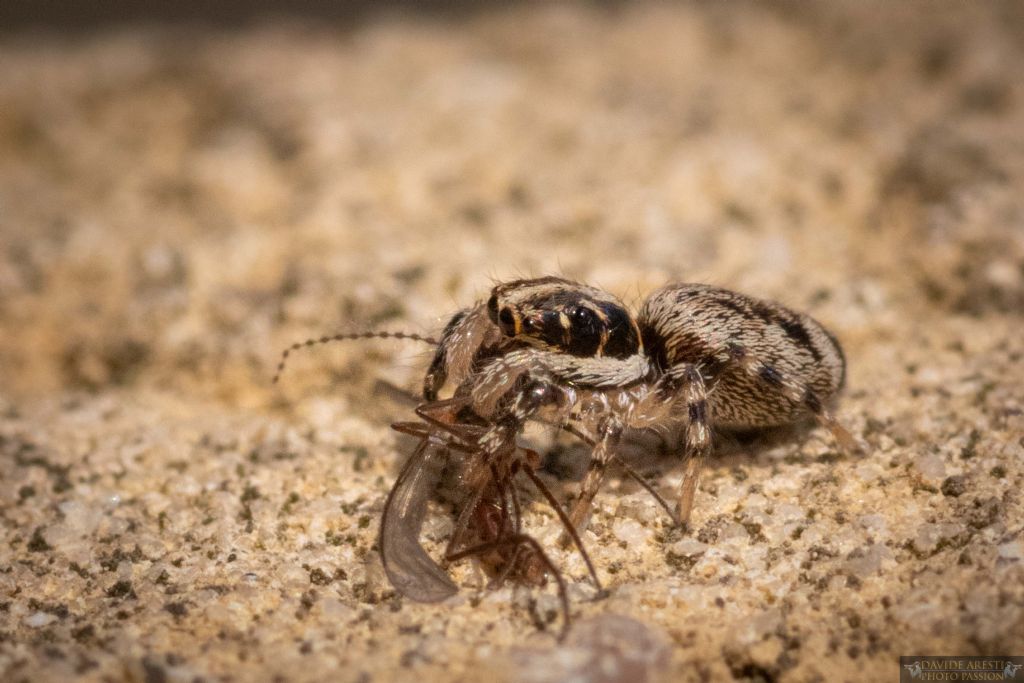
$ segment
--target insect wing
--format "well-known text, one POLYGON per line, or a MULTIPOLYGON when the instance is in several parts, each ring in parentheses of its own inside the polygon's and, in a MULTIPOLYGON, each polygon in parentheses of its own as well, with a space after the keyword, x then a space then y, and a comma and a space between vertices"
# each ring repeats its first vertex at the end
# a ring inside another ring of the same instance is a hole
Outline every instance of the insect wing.
POLYGON ((380 549, 384 569, 391 583, 397 591, 409 599, 421 602, 439 602, 456 593, 458 589, 446 573, 426 552, 419 543, 419 535, 426 512, 427 503, 441 477, 445 456, 444 448, 425 436, 401 471, 387 499, 381 521, 380 549))

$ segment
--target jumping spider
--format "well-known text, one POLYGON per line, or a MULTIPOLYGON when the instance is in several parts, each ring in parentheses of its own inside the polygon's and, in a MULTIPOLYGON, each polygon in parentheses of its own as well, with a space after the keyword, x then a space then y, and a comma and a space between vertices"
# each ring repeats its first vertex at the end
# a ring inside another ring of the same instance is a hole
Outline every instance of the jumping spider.
POLYGON ((808 413, 828 428, 844 450, 856 450, 857 443, 825 406, 845 384, 845 359, 836 338, 810 317, 777 304, 704 284, 672 284, 653 292, 634 317, 618 299, 598 289, 556 277, 505 282, 494 287, 488 300, 455 314, 446 326, 425 380, 423 395, 430 402, 447 382, 455 385, 455 394, 485 418, 492 415, 499 400, 517 385, 547 392, 551 399, 515 416, 520 424, 532 418, 570 427, 591 437, 594 442, 590 465, 570 518, 577 531, 583 531, 606 468, 625 429, 680 427, 684 436, 679 455, 687 462, 676 505, 677 522, 688 524, 703 459, 711 449, 711 427, 760 428, 792 424, 808 413))
MULTIPOLYGON (((579 538, 607 468, 626 429, 677 428, 684 434, 678 455, 686 462, 674 514, 677 523, 688 524, 703 459, 711 449, 712 427, 761 428, 794 423, 809 413, 826 426, 843 449, 854 450, 858 444, 825 407, 845 383, 845 361, 837 340, 811 317, 776 304, 703 284, 672 284, 652 293, 635 316, 614 296, 595 288, 552 276, 497 284, 488 299, 453 315, 439 340, 401 333, 343 334, 297 344, 283 353, 278 375, 291 349, 339 339, 383 337, 409 338, 437 346, 423 384, 424 403, 415 410, 421 422, 395 424, 395 428, 420 438, 421 442, 390 493, 382 524, 381 546, 388 575, 396 589, 414 600, 440 600, 454 592, 455 586, 419 545, 418 538, 427 500, 437 484, 436 465, 453 452, 465 455, 464 482, 468 493, 446 555, 447 560, 498 552, 494 562, 501 577, 515 572, 524 577, 554 568, 536 541, 522 532, 513 478, 524 471, 557 511, 599 585, 579 538), (516 441, 528 421, 540 421, 565 428, 592 446, 590 466, 568 517, 533 472, 535 465, 516 441), (462 537, 473 537, 478 544, 459 548, 462 537), (451 399, 438 399, 445 386, 452 387, 451 399)), ((555 572, 566 613, 563 581, 555 572)))

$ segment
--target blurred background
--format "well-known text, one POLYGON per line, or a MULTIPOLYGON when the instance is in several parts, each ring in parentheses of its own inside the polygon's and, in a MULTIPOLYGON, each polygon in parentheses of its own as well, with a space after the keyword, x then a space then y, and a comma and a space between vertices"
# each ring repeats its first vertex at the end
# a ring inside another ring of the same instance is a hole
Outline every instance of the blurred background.
MULTIPOLYGON (((425 350, 391 342, 343 345, 296 356, 281 387, 269 385, 281 348, 306 336, 369 328, 436 333, 451 314, 510 277, 560 274, 606 288, 634 305, 666 281, 708 281, 805 309, 833 330, 846 348, 851 374, 839 415, 870 447, 865 460, 843 459, 820 432, 714 461, 696 513, 697 537, 682 539, 663 530, 649 500, 610 483, 587 541, 614 597, 594 604, 572 597, 579 613, 613 612, 643 621, 672 652, 638 641, 631 650, 672 661, 671 679, 824 680, 843 670, 850 680, 891 677, 899 654, 1009 653, 1024 629, 1020 486, 1024 485, 1024 412, 1020 392, 1024 298, 1024 2, 502 2, 234 1, 217 3, 4 1, 0 5, 0 510, 13 560, 0 565, 0 663, 30 681, 90 673, 113 679, 311 678, 393 679, 395 666, 419 681, 491 666, 496 679, 547 680, 569 674, 540 650, 514 653, 535 626, 505 591, 443 610, 395 601, 376 563, 375 524, 401 452, 387 426, 408 407, 368 393, 380 377, 414 389, 425 365, 425 350)), ((555 555, 574 584, 584 582, 577 556, 555 555)), ((532 514, 530 532, 555 538, 557 523, 532 514)))
POLYGON ((325 21, 348 28, 354 23, 378 18, 383 14, 412 14, 425 17, 458 16, 492 8, 500 4, 491 0, 394 0, 384 3, 367 0, 291 0, 287 2, 272 2, 268 0, 228 0, 216 3, 185 3, 168 0, 146 0, 142 2, 127 0, 110 0, 100 3, 83 3, 72 0, 51 0, 44 2, 26 2, 13 0, 0 9, 0 26, 7 30, 18 31, 29 29, 56 30, 63 32, 90 31, 118 25, 146 23, 183 23, 236 28, 249 23, 291 19, 325 21))
POLYGON ((1018 310, 1022 302, 1021 200, 1022 137, 1021 76, 1024 12, 1018 3, 932 3, 922 8, 884 3, 641 3, 557 4, 308 2, 291 3, 2 3, 0 36, 0 365, 8 392, 39 394, 64 386, 87 388, 145 380, 241 397, 264 383, 274 350, 297 335, 366 327, 436 328, 447 313, 480 297, 495 279, 555 272, 589 280, 634 301, 667 280, 706 280, 780 299, 823 316, 855 344, 866 304, 900 316, 907 307, 980 312, 1018 310))

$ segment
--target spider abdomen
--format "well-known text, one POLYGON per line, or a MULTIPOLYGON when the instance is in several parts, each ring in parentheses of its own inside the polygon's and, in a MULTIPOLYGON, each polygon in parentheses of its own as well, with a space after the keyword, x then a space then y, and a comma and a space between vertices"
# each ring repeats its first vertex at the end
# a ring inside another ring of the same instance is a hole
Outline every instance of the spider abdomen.
POLYGON ((674 284, 656 291, 646 301, 639 316, 644 346, 653 363, 664 371, 681 364, 695 364, 709 389, 708 406, 716 425, 730 427, 764 427, 791 423, 813 411, 817 403, 826 402, 840 390, 845 380, 845 360, 837 340, 813 318, 775 303, 704 284, 674 284))

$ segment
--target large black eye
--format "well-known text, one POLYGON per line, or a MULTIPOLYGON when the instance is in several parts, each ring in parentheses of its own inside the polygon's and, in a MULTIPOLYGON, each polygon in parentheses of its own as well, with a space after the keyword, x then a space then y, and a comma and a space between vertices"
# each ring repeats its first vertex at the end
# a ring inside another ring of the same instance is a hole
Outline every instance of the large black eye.
POLYGON ((578 307, 575 307, 568 313, 573 324, 574 328, 578 326, 583 327, 594 325, 597 323, 597 315, 591 310, 582 306, 578 307))
POLYGON ((508 336, 513 336, 516 334, 515 325, 515 318, 510 308, 502 308, 498 316, 498 323, 503 333, 508 336))
POLYGON ((636 327, 627 311, 619 306, 610 303, 600 306, 606 317, 609 334, 603 350, 603 355, 615 358, 625 358, 638 352, 640 347, 640 341, 636 327))
POLYGON ((592 356, 596 354, 600 346, 601 340, 601 321, 597 314, 589 308, 579 306, 566 311, 571 323, 571 329, 569 343, 567 351, 575 356, 592 356))

